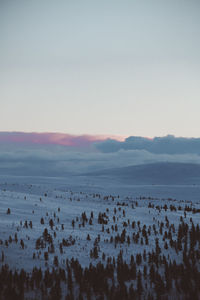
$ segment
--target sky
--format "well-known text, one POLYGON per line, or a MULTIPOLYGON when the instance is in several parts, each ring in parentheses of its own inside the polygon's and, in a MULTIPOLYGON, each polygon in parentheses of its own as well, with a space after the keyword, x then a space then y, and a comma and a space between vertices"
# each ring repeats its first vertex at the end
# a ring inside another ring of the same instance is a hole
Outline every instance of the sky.
POLYGON ((114 0, 101 1, 35 0, 0 0, 0 131, 47 132, 57 132, 73 134, 136 136, 155 137, 169 134, 188 137, 199 137, 200 120, 199 116, 200 106, 200 0, 194 0, 129 0, 122 1, 114 0))

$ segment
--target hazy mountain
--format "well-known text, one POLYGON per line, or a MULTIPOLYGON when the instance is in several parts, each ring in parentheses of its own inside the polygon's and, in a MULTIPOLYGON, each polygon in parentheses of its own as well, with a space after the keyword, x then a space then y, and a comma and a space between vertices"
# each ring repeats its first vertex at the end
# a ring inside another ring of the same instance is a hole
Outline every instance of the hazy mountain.
POLYGON ((105 176, 118 178, 120 180, 128 182, 126 183, 141 184, 200 184, 200 164, 180 163, 176 163, 163 162, 157 163, 147 164, 117 168, 108 169, 102 170, 88 174, 86 175, 97 176, 105 176))

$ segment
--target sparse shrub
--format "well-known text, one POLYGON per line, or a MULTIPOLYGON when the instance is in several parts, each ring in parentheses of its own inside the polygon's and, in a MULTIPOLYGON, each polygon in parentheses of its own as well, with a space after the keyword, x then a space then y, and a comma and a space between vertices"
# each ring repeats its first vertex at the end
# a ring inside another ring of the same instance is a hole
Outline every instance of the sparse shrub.
POLYGON ((44 257, 45 261, 48 261, 48 252, 44 252, 44 257))
POLYGON ((53 262, 56 267, 58 267, 58 256, 54 256, 54 261, 53 262))

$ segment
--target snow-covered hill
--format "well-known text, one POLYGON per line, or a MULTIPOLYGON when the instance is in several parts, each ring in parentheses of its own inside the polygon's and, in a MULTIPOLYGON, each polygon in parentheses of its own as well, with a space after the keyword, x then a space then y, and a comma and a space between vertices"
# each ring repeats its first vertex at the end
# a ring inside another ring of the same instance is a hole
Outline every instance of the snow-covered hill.
POLYGON ((127 183, 138 184, 166 184, 164 185, 173 184, 200 184, 200 164, 181 163, 163 162, 159 162, 161 163, 156 163, 137 165, 119 168, 107 169, 93 172, 88 175, 95 176, 108 176, 112 177, 117 178, 127 183))
MULTIPOLYGON (((108 193, 109 185, 105 183, 104 190, 100 184, 93 185, 78 183, 78 177, 73 177, 72 181, 77 180, 73 185, 65 179, 38 178, 38 182, 33 178, 20 179, 8 177, 0 180, 0 253, 1 299, 23 299, 23 295, 28 299, 118 299, 119 295, 124 299, 153 299, 158 296, 162 299, 177 299, 178 295, 183 297, 187 294, 182 286, 184 280, 175 268, 183 268, 183 274, 190 271, 197 272, 197 278, 191 275, 191 285, 189 293, 199 295, 195 280, 199 280, 200 235, 198 226, 200 213, 200 201, 196 196, 187 201, 183 192, 182 198, 169 198, 162 188, 158 186, 151 186, 156 191, 157 197, 145 196, 145 186, 134 187, 126 194, 124 187, 119 194, 110 186, 111 193, 108 193), (9 269, 18 272, 15 276, 19 276, 23 268, 25 273, 22 278, 23 291, 19 289, 19 284, 9 278, 9 269), (45 278, 47 270, 52 277, 49 284, 45 278), (87 276, 88 269, 93 274, 89 281, 87 276), (40 283, 37 282, 37 276, 41 276, 40 283), (156 278, 152 278, 152 267, 156 278), (167 275, 172 276, 169 284, 167 275), (102 275, 103 281, 98 283, 102 275), (81 278, 77 272, 81 272, 81 278)), ((170 186, 165 187, 170 194, 170 186)))

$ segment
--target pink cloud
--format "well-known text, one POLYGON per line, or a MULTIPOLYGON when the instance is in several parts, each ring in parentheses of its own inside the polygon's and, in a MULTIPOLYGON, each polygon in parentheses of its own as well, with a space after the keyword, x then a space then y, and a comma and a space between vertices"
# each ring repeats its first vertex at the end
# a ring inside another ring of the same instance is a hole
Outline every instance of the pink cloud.
POLYGON ((56 145, 68 146, 79 147, 86 147, 90 145, 95 142, 100 142, 108 139, 112 139, 120 141, 125 141, 123 140, 127 137, 120 136, 108 135, 74 135, 62 133, 40 133, 34 132, 30 133, 22 132, 0 132, 0 143, 10 143, 25 144, 56 145))

